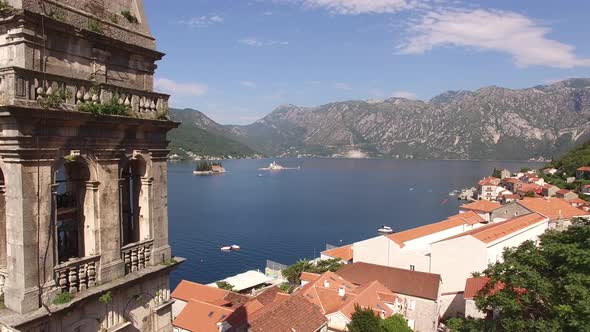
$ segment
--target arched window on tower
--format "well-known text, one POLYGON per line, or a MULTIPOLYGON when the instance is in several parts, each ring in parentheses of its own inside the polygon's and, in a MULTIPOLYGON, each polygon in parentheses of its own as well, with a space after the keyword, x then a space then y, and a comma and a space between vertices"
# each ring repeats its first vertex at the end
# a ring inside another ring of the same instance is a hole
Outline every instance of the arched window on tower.
POLYGON ((55 192, 56 223, 57 229, 57 243, 58 261, 61 263, 73 258, 85 257, 84 230, 85 219, 84 210, 84 205, 86 197, 86 184, 90 179, 90 172, 87 164, 82 160, 64 160, 57 169, 54 176, 55 192))
POLYGON ((140 228, 142 203, 141 204, 142 194, 142 179, 145 175, 146 171, 145 162, 143 158, 139 157, 126 162, 121 169, 120 182, 120 210, 121 220, 122 246, 142 240, 140 228))

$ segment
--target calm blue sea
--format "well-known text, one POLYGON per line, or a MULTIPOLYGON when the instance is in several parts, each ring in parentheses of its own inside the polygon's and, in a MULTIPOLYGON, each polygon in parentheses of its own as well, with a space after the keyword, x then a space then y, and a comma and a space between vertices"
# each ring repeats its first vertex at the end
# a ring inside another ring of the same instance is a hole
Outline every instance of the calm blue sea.
POLYGON ((206 284, 251 269, 263 270, 267 259, 287 264, 295 263, 299 258, 316 258, 327 244, 342 245, 377 235, 376 230, 380 225, 387 224, 399 231, 441 220, 457 212, 460 202, 448 193, 452 190, 474 185, 479 178, 490 175, 494 167, 516 170, 524 166, 537 168, 540 164, 503 161, 454 161, 331 159, 276 159, 282 166, 302 168, 278 172, 258 171, 259 167, 266 167, 271 160, 235 160, 223 162, 228 173, 216 176, 193 176, 194 163, 170 163, 168 173, 170 243, 174 254, 189 259, 171 275, 171 287, 175 287, 182 278, 206 284), (242 250, 227 253, 221 252, 219 246, 239 244, 242 250))

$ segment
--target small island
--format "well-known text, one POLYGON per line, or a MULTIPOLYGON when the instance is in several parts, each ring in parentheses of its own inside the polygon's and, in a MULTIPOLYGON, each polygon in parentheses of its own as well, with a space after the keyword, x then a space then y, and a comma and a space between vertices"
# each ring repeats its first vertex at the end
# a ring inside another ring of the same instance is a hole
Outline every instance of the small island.
POLYGON ((198 162, 193 174, 198 175, 211 175, 222 174, 226 172, 225 168, 223 167, 221 162, 220 162, 199 161, 201 162, 198 162))

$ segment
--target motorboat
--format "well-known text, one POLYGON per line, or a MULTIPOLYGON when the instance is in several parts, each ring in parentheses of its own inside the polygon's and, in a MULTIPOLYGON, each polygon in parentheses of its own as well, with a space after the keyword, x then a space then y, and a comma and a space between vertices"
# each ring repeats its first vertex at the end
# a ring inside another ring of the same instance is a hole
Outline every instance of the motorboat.
POLYGON ((380 233, 392 233, 394 232, 392 228, 388 226, 384 225, 382 226, 378 229, 379 234, 380 233))
POLYGON ((240 250, 240 246, 235 244, 231 245, 231 250, 240 250))
POLYGON ((232 250, 232 246, 223 246, 219 249, 221 249, 221 251, 230 251, 232 250))

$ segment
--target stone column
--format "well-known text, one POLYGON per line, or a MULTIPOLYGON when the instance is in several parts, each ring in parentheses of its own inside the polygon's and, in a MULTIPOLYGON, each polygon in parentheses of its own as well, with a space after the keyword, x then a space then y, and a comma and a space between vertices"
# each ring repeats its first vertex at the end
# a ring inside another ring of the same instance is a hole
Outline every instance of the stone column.
POLYGON ((164 260, 171 258, 171 248, 168 242, 168 223, 167 168, 167 157, 168 150, 151 150, 151 174, 153 178, 152 191, 152 224, 154 244, 154 248, 152 254, 151 264, 157 264, 164 260))
POLYGON ((97 151, 97 161, 99 165, 97 175, 97 180, 100 181, 100 190, 97 198, 100 208, 98 212, 100 223, 99 227, 98 244, 101 256, 100 262, 99 279, 103 284, 123 276, 125 272, 124 265, 121 255, 121 222, 119 200, 120 196, 119 173, 119 151, 115 150, 109 150, 107 151, 97 151))
POLYGON ((99 181, 89 181, 85 183, 85 197, 83 209, 84 213, 83 231, 84 237, 84 257, 96 255, 100 253, 99 233, 100 229, 100 217, 98 209, 99 205, 98 198, 99 181))
POLYGON ((139 217, 139 241, 141 241, 152 238, 153 231, 152 230, 152 220, 151 216, 152 204, 152 190, 153 178, 149 177, 141 177, 141 187, 139 197, 140 214, 139 217))
MULTIPOLYGON (((53 280, 54 254, 54 231, 51 220, 52 198, 52 166, 53 160, 34 160, 27 158, 28 160, 19 159, 6 161, 6 169, 5 176, 10 179, 6 189, 7 253, 7 264, 8 276, 5 287, 5 303, 8 308, 20 313, 25 313, 39 308, 39 282, 45 291, 52 288, 55 284, 53 280)), ((35 151, 36 156, 42 155, 42 151, 35 151)))

